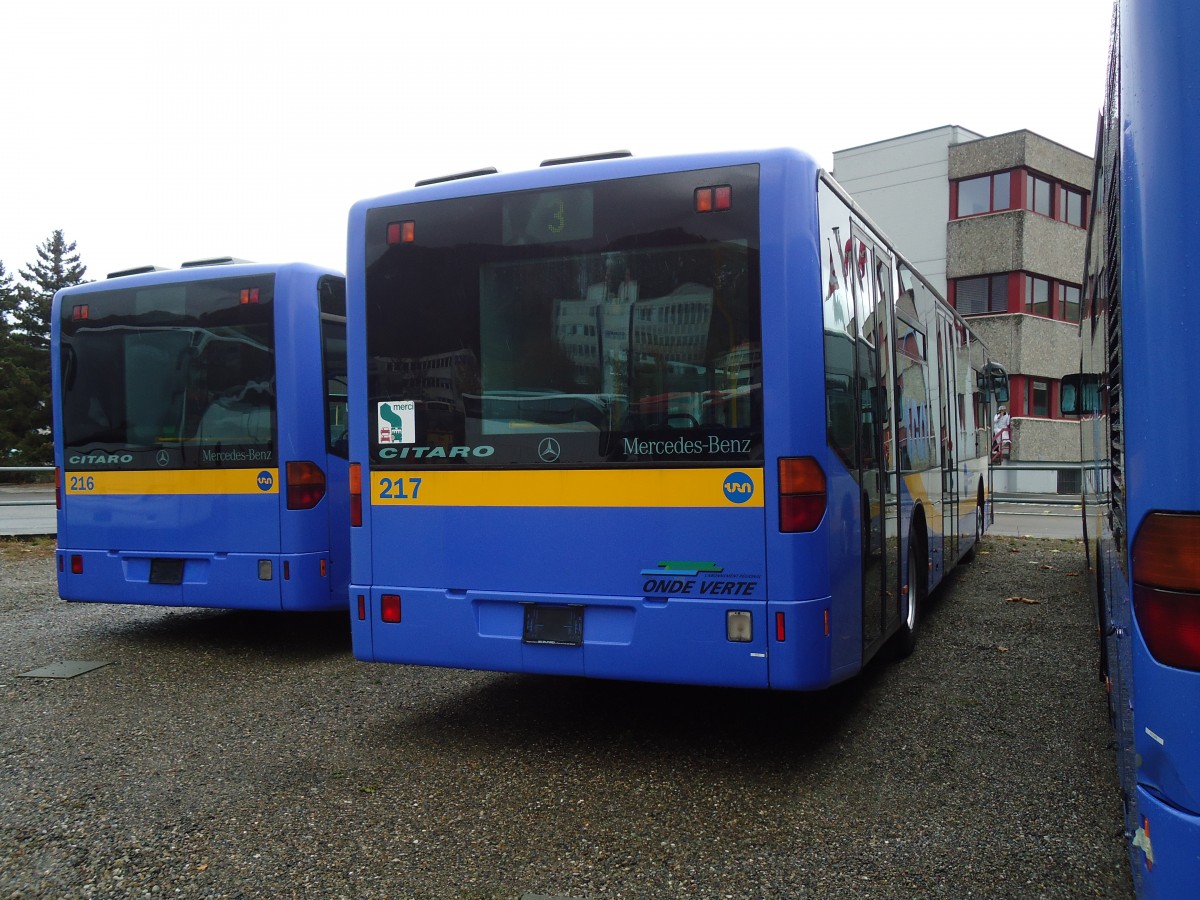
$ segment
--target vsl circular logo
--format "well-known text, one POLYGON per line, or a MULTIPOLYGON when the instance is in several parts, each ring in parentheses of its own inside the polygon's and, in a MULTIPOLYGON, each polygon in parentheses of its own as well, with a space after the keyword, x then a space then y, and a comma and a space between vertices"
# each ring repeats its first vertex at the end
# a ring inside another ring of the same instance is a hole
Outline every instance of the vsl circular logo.
POLYGON ((271 489, 273 485, 273 477, 270 472, 263 470, 257 476, 257 485, 261 491, 267 491, 271 489))
POLYGON ((749 501, 754 493, 754 483, 752 478, 743 472, 732 472, 725 480, 722 486, 726 498, 731 502, 740 504, 749 501))

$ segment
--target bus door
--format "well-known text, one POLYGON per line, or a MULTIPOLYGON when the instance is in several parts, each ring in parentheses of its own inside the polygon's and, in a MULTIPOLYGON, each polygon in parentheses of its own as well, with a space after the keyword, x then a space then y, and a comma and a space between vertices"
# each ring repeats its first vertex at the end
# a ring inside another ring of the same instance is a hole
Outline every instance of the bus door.
POLYGON ((891 343, 889 338, 892 282, 889 256, 865 234, 852 224, 851 279, 855 301, 855 381, 859 415, 859 435, 858 482, 860 487, 862 569, 862 643, 864 660, 884 637, 888 620, 898 615, 898 595, 888 587, 896 565, 887 561, 899 551, 888 544, 888 514, 895 506, 893 485, 888 477, 891 433, 889 390, 891 343))
POLYGON ((324 393, 326 420, 326 460, 330 571, 329 583, 334 601, 348 600, 347 590, 350 574, 349 550, 350 532, 347 389, 347 366, 344 282, 338 282, 322 292, 321 334, 324 377, 324 393), (334 294, 334 303, 327 302, 327 294, 334 294))
POLYGON ((934 573, 932 584, 945 572, 949 561, 957 561, 958 555, 959 476, 955 463, 962 450, 957 445, 959 436, 955 368, 955 332, 953 319, 940 308, 937 314, 940 403, 939 410, 942 469, 942 552, 934 564, 940 571, 934 573))

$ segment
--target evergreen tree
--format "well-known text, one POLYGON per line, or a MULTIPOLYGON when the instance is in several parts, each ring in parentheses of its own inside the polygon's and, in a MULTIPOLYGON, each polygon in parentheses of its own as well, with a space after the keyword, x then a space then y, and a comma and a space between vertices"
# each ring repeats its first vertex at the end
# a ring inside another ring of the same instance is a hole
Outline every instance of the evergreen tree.
POLYGON ((48 465, 53 459, 50 364, 50 319, 53 296, 57 289, 83 283, 86 268, 81 262, 74 242, 67 242, 61 229, 55 231, 37 248, 38 260, 18 272, 24 283, 8 290, 9 296, 3 301, 11 319, 6 325, 4 354, 8 364, 4 384, 0 386, 0 441, 0 451, 9 455, 5 462, 23 465, 48 465))
POLYGON ((7 464, 10 450, 16 447, 18 435, 13 431, 15 403, 19 392, 17 388, 18 376, 11 333, 15 317, 17 298, 16 288, 2 261, 0 261, 0 465, 7 464))
POLYGON ((29 336, 31 345, 48 349, 50 336, 50 315, 53 296, 59 289, 83 283, 87 267, 81 264, 74 242, 67 243, 62 229, 53 231, 50 237, 37 248, 38 261, 21 270, 20 277, 27 283, 18 288, 19 295, 16 317, 18 330, 29 336))

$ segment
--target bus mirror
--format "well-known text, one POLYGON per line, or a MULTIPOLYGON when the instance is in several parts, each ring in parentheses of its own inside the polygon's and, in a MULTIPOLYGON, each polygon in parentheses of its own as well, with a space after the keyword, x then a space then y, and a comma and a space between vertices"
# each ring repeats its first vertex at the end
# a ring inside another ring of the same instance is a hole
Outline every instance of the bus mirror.
POLYGON ((980 387, 990 387, 998 403, 1007 403, 1009 399, 1009 381, 1007 371, 1000 365, 990 361, 984 368, 980 381, 987 381, 986 385, 981 382, 980 387))

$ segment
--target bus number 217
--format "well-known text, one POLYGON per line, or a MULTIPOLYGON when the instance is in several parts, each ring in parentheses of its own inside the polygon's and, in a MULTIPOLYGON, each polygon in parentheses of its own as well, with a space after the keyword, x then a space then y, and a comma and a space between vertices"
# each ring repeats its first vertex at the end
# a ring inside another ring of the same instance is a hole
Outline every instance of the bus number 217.
POLYGON ((417 500, 422 478, 418 477, 391 479, 383 476, 380 480, 380 499, 387 500, 417 500), (406 493, 406 486, 410 490, 406 493))

